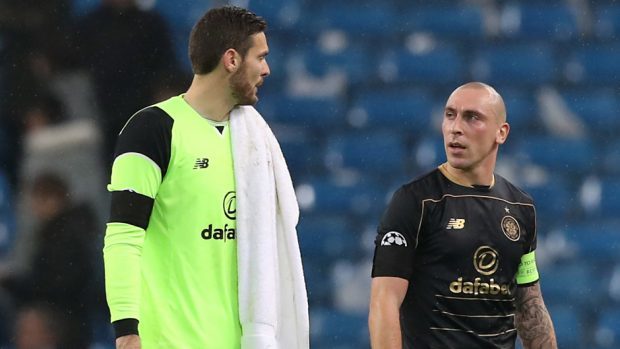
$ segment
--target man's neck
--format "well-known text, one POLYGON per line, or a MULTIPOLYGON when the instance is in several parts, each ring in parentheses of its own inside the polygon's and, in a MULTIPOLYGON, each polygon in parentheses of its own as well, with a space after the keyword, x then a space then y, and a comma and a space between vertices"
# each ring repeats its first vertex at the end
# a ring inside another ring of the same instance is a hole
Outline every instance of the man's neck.
POLYGON ((469 187, 478 186, 485 186, 492 187, 496 181, 492 170, 490 170, 483 168, 479 168, 475 171, 465 170, 452 167, 448 162, 440 165, 440 168, 445 175, 452 181, 460 185, 469 187))
POLYGON ((204 75, 195 75, 191 85, 184 96, 185 101, 201 116, 208 119, 219 122, 227 120, 229 117, 230 111, 234 108, 235 104, 229 89, 227 80, 223 77, 219 76, 215 73, 204 75))

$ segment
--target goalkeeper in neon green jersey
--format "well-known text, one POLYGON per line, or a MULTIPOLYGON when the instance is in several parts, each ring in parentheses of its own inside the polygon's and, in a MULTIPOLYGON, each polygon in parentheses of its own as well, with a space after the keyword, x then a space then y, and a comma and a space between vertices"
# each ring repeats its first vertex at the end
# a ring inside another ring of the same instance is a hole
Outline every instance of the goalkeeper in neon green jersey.
POLYGON ((107 227, 104 250, 107 299, 116 336, 116 348, 191 348, 204 349, 239 348, 241 333, 238 307, 235 185, 228 115, 236 105, 254 105, 258 100, 257 91, 270 72, 266 59, 268 48, 265 34, 266 22, 249 11, 236 7, 223 7, 208 11, 196 24, 190 36, 189 54, 195 76, 186 93, 141 110, 131 117, 119 135, 109 188, 112 197, 110 219, 107 227))

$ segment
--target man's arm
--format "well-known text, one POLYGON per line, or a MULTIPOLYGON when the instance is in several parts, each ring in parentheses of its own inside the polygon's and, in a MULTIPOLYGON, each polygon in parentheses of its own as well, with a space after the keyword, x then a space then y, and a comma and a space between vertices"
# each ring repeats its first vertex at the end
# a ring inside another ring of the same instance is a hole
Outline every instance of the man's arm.
POLYGON ((141 286, 140 282, 141 276, 141 253, 145 235, 144 230, 125 223, 109 223, 106 232, 104 251, 104 262, 106 297, 111 313, 111 319, 114 329, 118 349, 131 348, 139 348, 139 346, 126 346, 140 339, 137 337, 141 286), (134 339, 125 338, 119 342, 120 338, 136 335, 134 339))
POLYGON ((372 349, 402 349, 402 338, 400 322, 400 308, 408 289, 408 280, 396 277, 375 277, 372 279, 369 315, 369 326, 372 349))
POLYGON ((515 324, 518 334, 522 341, 525 349, 557 349, 557 343, 555 333, 551 319, 543 300, 539 283, 530 286, 517 288, 516 299, 516 307, 515 324))
POLYGON ((119 349, 141 349, 141 345, 140 338, 138 335, 126 335, 124 336, 118 337, 116 340, 116 348, 119 349))
POLYGON ((140 111, 130 118, 119 135, 110 181, 108 189, 111 193, 111 208, 104 241, 104 259, 106 296, 117 341, 117 348, 139 348, 138 325, 140 318, 142 250, 156 195, 169 163, 171 148, 171 132, 173 121, 162 109, 150 107, 140 111))

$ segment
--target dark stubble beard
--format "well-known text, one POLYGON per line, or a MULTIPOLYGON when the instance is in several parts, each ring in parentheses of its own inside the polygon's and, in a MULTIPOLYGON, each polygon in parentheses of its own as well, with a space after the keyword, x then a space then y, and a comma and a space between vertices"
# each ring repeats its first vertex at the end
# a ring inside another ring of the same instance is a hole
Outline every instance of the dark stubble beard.
POLYGON ((257 98, 254 93, 254 86, 250 84, 247 78, 246 73, 247 70, 245 64, 241 64, 240 68, 231 76, 230 81, 233 96, 237 102, 237 105, 253 105, 257 102, 257 98))

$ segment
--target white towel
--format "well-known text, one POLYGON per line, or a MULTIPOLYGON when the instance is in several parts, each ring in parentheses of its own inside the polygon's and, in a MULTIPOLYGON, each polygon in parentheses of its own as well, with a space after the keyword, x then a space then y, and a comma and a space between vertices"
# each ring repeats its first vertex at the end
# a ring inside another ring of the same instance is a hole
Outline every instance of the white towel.
POLYGON ((309 325, 307 296, 296 229, 299 216, 299 209, 289 172, 277 140, 260 114, 251 106, 236 107, 231 113, 230 121, 237 195, 237 235, 239 307, 242 332, 241 349, 309 349, 309 325))

